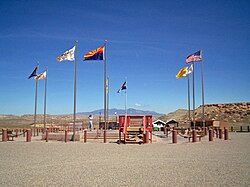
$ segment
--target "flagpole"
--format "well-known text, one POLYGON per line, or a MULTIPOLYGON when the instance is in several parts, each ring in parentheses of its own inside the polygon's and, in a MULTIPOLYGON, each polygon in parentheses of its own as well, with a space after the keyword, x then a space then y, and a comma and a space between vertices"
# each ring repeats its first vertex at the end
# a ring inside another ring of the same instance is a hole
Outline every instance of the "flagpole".
POLYGON ((46 67, 46 73, 45 84, 44 99, 44 133, 46 130, 46 100, 47 90, 47 86, 48 72, 48 67, 46 67))
POLYGON ((193 120, 194 130, 195 128, 195 91, 194 78, 195 67, 194 66, 194 61, 193 64, 193 120))
POLYGON ((107 105, 106 101, 107 102, 106 87, 106 62, 107 64, 106 59, 106 50, 107 52, 106 46, 107 40, 104 40, 105 51, 104 52, 104 120, 105 132, 107 128, 107 105))
POLYGON ((78 41, 77 39, 75 43, 76 51, 76 52, 74 64, 74 112, 73 117, 74 121, 73 126, 73 132, 72 141, 75 141, 75 134, 76 128, 75 130, 76 122, 76 82, 77 72, 77 68, 78 52, 78 41))
POLYGON ((106 89, 107 99, 107 125, 109 122, 109 77, 107 77, 106 87, 107 91, 106 89))
POLYGON ((202 108, 203 122, 203 127, 205 127, 205 123, 204 108, 204 64, 202 61, 202 108))
POLYGON ((36 134, 35 135, 36 127, 36 122, 37 108, 37 101, 38 87, 38 80, 36 80, 36 84, 35 97, 35 105, 34 120, 34 132, 33 133, 35 138, 36 134))
MULTIPOLYGON (((127 87, 128 89, 127 82, 127 78, 125 78, 126 89, 125 90, 125 124, 127 128, 127 87)), ((125 141, 125 140, 124 139, 124 141, 125 141)))
POLYGON ((125 80, 126 84, 125 95, 125 114, 127 117, 127 87, 128 89, 127 82, 127 77, 125 80))
POLYGON ((191 118, 190 109, 190 79, 188 74, 187 78, 188 76, 188 110, 189 124, 191 122, 191 118))

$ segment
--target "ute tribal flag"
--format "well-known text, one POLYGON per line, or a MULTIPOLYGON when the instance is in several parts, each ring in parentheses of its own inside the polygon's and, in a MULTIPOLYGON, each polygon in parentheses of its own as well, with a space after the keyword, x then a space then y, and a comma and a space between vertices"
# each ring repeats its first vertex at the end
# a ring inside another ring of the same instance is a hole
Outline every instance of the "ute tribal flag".
POLYGON ((104 60, 104 56, 105 46, 102 46, 89 52, 84 55, 84 60, 104 60))
POLYGON ((187 67, 182 68, 178 73, 176 76, 177 80, 179 78, 186 77, 193 72, 193 66, 192 64, 189 68, 187 67))
POLYGON ((119 93, 123 90, 127 89, 126 82, 127 81, 125 81, 122 86, 117 92, 118 93, 119 93))
POLYGON ((186 64, 190 63, 191 62, 197 62, 202 61, 202 51, 200 50, 196 52, 195 53, 190 55, 186 57, 186 64))
POLYGON ((41 80, 46 79, 47 75, 47 72, 46 71, 38 75, 33 79, 37 80, 41 80))
POLYGON ((75 49, 75 45, 73 48, 67 51, 55 59, 60 62, 65 60, 74 61, 75 60, 74 55, 75 49))
POLYGON ((36 77, 38 75, 37 70, 38 72, 38 68, 37 66, 28 78, 29 79, 32 77, 36 77))

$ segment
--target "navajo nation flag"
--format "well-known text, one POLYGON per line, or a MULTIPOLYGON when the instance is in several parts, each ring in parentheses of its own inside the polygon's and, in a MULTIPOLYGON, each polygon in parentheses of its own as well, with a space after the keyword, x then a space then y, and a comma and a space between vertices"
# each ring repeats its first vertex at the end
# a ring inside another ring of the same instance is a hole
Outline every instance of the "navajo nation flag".
POLYGON ((104 58, 105 46, 102 46, 98 48, 92 51, 91 51, 84 55, 84 60, 104 60, 104 58))
POLYGON ((190 63, 191 62, 197 62, 202 61, 202 51, 200 50, 196 52, 195 53, 190 55, 186 57, 186 64, 190 63))

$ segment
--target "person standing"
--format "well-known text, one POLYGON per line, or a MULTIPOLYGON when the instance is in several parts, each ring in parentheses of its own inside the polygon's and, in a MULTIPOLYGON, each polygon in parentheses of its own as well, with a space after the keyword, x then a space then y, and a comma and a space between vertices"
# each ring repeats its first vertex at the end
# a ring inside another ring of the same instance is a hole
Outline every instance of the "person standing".
POLYGON ((93 116, 91 115, 89 115, 88 119, 89 117, 89 128, 91 132, 93 128, 93 116))

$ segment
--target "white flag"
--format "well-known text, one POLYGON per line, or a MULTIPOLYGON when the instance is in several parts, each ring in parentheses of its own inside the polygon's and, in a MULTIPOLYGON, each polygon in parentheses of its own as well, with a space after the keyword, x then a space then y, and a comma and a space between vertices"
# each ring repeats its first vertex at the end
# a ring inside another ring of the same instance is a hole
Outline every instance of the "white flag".
POLYGON ((183 77, 186 77, 193 72, 193 64, 189 67, 190 68, 186 67, 187 69, 185 73, 184 72, 183 77))
POLYGON ((73 48, 67 51, 55 59, 60 62, 65 60, 74 61, 75 60, 74 55, 75 49, 75 45, 73 48))
POLYGON ((186 74, 188 75, 192 73, 193 71, 193 63, 187 70, 186 74))
POLYGON ((46 79, 47 74, 46 71, 38 75, 33 79, 37 80, 41 80, 46 79))

